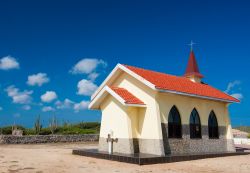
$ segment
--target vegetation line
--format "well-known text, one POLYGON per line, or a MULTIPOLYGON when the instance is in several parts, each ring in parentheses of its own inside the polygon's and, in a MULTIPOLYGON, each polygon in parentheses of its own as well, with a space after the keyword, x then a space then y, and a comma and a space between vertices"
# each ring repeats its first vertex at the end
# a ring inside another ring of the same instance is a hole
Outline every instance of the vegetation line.
POLYGON ((20 125, 15 125, 15 127, 11 126, 5 126, 0 128, 0 134, 5 135, 11 135, 12 133, 13 128, 15 128, 23 131, 23 135, 49 135, 56 134, 60 135, 79 134, 95 134, 99 133, 100 127, 100 123, 98 122, 83 122, 75 124, 73 124, 65 122, 61 125, 59 125, 57 119, 54 117, 51 119, 48 127, 43 127, 41 123, 40 116, 38 116, 34 123, 34 127, 32 128, 26 128, 20 125))

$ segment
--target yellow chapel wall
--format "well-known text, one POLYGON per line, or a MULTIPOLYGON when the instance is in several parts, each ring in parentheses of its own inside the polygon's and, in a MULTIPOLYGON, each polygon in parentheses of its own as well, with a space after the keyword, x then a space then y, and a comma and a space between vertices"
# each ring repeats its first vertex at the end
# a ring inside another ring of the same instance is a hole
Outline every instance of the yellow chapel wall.
POLYGON ((112 96, 108 95, 104 100, 101 105, 102 114, 101 125, 99 141, 99 145, 98 149, 101 151, 108 151, 108 145, 107 140, 108 134, 112 134, 111 138, 116 138, 119 140, 113 143, 113 151, 115 152, 128 154, 132 154, 136 151, 139 151, 133 143, 133 139, 137 132, 136 129, 137 124, 138 121, 136 116, 137 112, 137 108, 133 108, 127 107, 123 105, 116 99, 112 96))
POLYGON ((118 138, 118 142, 114 144, 114 152, 125 153, 132 153, 139 150, 140 152, 158 155, 164 155, 163 140, 162 136, 161 121, 158 104, 155 99, 156 92, 143 84, 136 79, 125 73, 122 73, 112 85, 113 86, 121 87, 125 88, 132 93, 146 104, 146 107, 137 107, 125 106, 123 105, 113 97, 110 95, 103 101, 100 107, 102 112, 102 116, 100 133, 99 144, 99 151, 107 151, 107 145, 106 138, 112 128, 114 138, 118 138), (138 145, 134 144, 137 143, 138 145))
POLYGON ((155 99, 156 91, 153 90, 133 77, 129 75, 126 73, 122 73, 117 79, 113 85, 114 86, 122 87, 126 89, 141 100, 146 104, 146 108, 140 108, 134 109, 138 111, 133 113, 131 111, 130 115, 135 114, 133 115, 137 114, 138 120, 138 124, 133 124, 132 128, 134 129, 138 129, 136 133, 137 134, 137 138, 146 139, 162 139, 161 119, 159 115, 158 104, 155 99))
POLYGON ((110 132, 112 129, 113 133, 113 137, 116 138, 116 137, 123 138, 130 138, 133 136, 132 135, 128 129, 130 128, 130 120, 126 112, 126 107, 125 107, 118 101, 114 98, 112 96, 108 95, 102 103, 101 106, 102 115, 101 122, 100 137, 107 138, 107 136, 110 132))
POLYGON ((208 119, 209 115, 212 110, 215 112, 218 123, 219 126, 223 126, 227 127, 227 131, 226 136, 227 140, 232 138, 231 131, 231 125, 228 110, 227 104, 223 102, 209 100, 205 99, 201 99, 192 97, 184 96, 168 93, 158 93, 157 98, 158 103, 159 103, 161 122, 163 123, 167 123, 168 121, 168 115, 171 108, 175 105, 177 108, 180 114, 181 118, 181 123, 184 124, 189 124, 189 120, 191 112, 195 107, 198 112, 200 117, 201 125, 208 125, 208 119))

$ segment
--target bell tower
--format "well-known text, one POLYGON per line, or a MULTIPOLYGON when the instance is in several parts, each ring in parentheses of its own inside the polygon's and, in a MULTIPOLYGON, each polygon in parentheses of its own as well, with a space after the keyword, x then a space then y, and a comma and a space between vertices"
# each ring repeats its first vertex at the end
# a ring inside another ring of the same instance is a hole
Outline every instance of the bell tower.
POLYGON ((190 53, 188 62, 185 74, 183 75, 188 78, 192 81, 198 83, 200 83, 202 78, 205 77, 200 73, 197 63, 194 53, 194 52, 191 47, 191 51, 190 53))

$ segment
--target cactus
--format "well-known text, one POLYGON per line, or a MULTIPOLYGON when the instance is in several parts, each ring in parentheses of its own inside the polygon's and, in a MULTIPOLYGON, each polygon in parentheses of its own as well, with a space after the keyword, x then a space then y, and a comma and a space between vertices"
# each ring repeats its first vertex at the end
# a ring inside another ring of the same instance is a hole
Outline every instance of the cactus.
POLYGON ((50 121, 49 126, 49 127, 52 134, 54 134, 55 130, 56 130, 58 125, 57 120, 55 116, 54 115, 50 121))
POLYGON ((37 133, 38 135, 41 131, 42 127, 40 119, 40 115, 39 114, 36 120, 34 126, 36 135, 37 133))

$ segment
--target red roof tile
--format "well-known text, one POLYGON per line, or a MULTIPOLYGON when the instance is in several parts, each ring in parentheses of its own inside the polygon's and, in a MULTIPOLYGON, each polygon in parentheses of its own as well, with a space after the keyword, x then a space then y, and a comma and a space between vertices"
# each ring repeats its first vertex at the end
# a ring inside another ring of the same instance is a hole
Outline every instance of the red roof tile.
POLYGON ((225 93, 206 84, 192 82, 192 81, 185 77, 180 77, 167 74, 144 69, 126 65, 123 65, 133 72, 140 76, 154 85, 158 89, 167 90, 184 93, 194 95, 207 97, 216 99, 220 99, 228 101, 237 102, 239 102, 239 100, 233 97, 232 97, 225 93))
POLYGON ((122 98, 124 99, 126 104, 140 104, 144 105, 144 101, 143 103, 142 101, 132 94, 127 90, 123 88, 115 87, 110 87, 112 90, 122 98))

